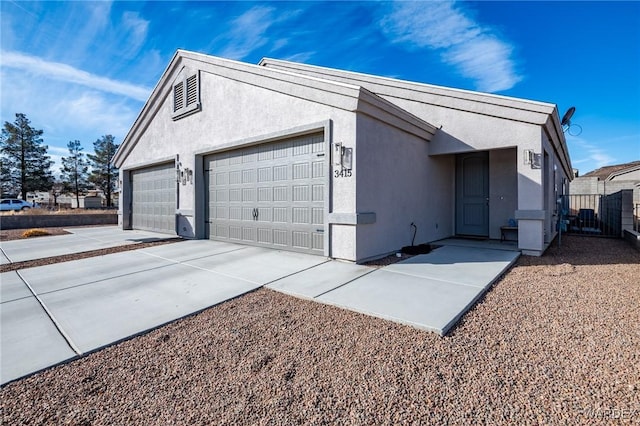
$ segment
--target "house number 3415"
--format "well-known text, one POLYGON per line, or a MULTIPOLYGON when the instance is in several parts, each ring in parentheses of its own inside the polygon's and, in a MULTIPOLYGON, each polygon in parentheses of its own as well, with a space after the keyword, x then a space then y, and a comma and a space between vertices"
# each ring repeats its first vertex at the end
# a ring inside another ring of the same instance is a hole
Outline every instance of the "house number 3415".
POLYGON ((352 177, 352 169, 344 169, 340 170, 335 170, 334 173, 334 177, 337 178, 343 178, 352 177))

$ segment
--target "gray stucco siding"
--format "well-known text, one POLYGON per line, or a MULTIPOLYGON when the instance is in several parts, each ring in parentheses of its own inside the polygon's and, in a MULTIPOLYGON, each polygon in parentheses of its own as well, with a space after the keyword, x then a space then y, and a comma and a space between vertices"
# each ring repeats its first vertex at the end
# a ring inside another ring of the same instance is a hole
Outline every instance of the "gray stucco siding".
POLYGON ((514 219, 518 204, 517 165, 517 148, 506 148, 508 149, 493 150, 489 152, 489 191, 490 195, 489 204, 490 217, 489 230, 491 239, 501 239, 501 233, 500 227, 508 224, 510 219, 514 219))
POLYGON ((427 242, 450 236, 452 232, 453 178, 453 161, 451 156, 429 157, 429 142, 387 125, 360 113, 357 119, 357 130, 358 140, 355 158, 358 165, 355 174, 357 190, 356 198, 357 212, 375 212, 375 223, 358 225, 356 245, 357 259, 362 260, 394 251, 411 244, 413 234, 412 221, 417 227, 416 244, 427 242))

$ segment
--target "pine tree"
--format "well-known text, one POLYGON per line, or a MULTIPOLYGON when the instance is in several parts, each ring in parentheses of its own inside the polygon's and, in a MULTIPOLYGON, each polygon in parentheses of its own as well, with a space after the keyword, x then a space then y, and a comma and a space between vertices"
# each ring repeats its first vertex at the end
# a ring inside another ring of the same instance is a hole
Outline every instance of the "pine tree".
POLYGON ((53 176, 51 170, 52 161, 47 154, 48 146, 43 144, 43 131, 32 128, 29 120, 24 113, 16 113, 16 118, 14 123, 5 122, 0 140, 0 154, 1 158, 0 169, 2 183, 1 188, 3 194, 19 195, 26 200, 27 193, 38 190, 49 190, 53 183, 53 176))
POLYGON ((88 162, 85 157, 80 141, 76 140, 74 141, 69 141, 67 145, 69 156, 61 158, 62 164, 61 177, 66 189, 72 190, 76 197, 77 207, 80 207, 79 198, 79 193, 87 188, 88 168, 88 162))
POLYGON ((91 162, 92 170, 88 180, 104 192, 107 200, 107 207, 111 207, 112 203, 111 196, 116 187, 118 175, 118 169, 110 162, 119 146, 115 144, 113 135, 106 135, 94 142, 94 150, 95 154, 89 154, 87 155, 91 162))

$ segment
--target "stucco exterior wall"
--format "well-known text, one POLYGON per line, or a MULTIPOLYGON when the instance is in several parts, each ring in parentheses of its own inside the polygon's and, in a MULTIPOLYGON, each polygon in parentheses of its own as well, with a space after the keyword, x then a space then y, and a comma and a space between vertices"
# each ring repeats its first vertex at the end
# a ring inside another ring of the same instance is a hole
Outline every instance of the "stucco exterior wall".
POLYGON ((356 250, 358 261, 389 253, 411 244, 413 233, 411 222, 417 226, 415 244, 425 243, 450 236, 453 232, 454 180, 454 156, 429 156, 429 142, 386 125, 365 115, 359 114, 357 118, 357 147, 355 156, 357 165, 354 171, 357 190, 357 212, 375 213, 375 223, 357 225, 356 250))
POLYGON ((526 141, 530 137, 532 128, 540 127, 495 117, 427 104, 405 100, 393 99, 399 106, 418 116, 423 117, 436 126, 440 128, 430 143, 430 155, 463 153, 478 150, 487 150, 512 147, 521 141, 526 141))
POLYGON ((509 148, 507 149, 493 150, 489 152, 489 189, 490 195, 489 206, 490 210, 489 227, 489 238, 494 239, 501 239, 501 234, 500 227, 508 224, 510 219, 514 219, 518 204, 517 154, 517 148, 509 148))

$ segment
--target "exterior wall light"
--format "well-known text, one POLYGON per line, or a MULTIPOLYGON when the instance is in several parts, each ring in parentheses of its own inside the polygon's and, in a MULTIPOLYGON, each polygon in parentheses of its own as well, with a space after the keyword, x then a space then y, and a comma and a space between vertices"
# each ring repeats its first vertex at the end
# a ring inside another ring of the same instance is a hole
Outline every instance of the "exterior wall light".
POLYGON ((353 148, 347 148, 343 146, 342 142, 337 142, 339 143, 334 143, 333 154, 333 162, 334 166, 340 167, 342 169, 352 169, 353 153, 353 148))
POLYGON ((540 153, 536 153, 532 150, 524 150, 524 164, 526 165, 530 165, 532 170, 533 169, 540 169, 541 167, 541 157, 542 157, 540 153))

